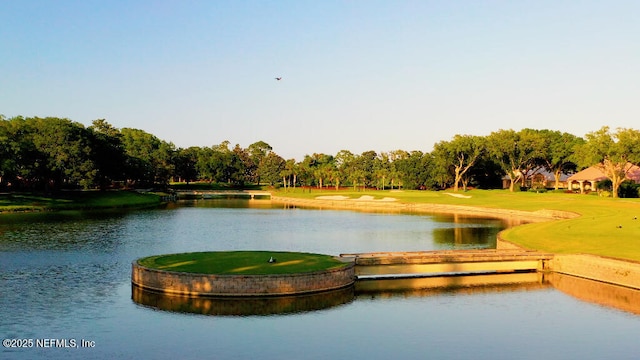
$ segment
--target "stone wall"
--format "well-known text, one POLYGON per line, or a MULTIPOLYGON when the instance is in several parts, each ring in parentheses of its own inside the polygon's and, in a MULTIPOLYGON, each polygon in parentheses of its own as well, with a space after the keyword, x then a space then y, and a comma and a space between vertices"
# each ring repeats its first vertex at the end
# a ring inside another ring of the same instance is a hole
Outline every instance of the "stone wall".
POLYGON ((163 271, 144 267, 133 261, 132 266, 132 283, 143 288, 166 293, 202 296, 276 296, 311 293, 343 288, 354 284, 356 278, 353 263, 338 269, 306 273, 273 275, 218 275, 163 271))

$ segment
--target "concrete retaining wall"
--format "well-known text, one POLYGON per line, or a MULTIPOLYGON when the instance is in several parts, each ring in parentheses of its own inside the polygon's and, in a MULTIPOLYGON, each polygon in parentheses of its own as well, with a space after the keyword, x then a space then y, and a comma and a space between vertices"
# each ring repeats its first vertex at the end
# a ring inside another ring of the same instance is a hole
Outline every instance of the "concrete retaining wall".
POLYGON ((338 269, 308 273, 273 275, 218 275, 163 271, 144 267, 133 261, 132 266, 132 283, 143 288, 166 293, 201 296, 276 296, 311 293, 343 288, 354 284, 356 278, 353 263, 338 269))
POLYGON ((508 241, 504 240, 501 235, 502 235, 502 231, 498 233, 497 238, 496 249, 501 250, 521 250, 525 251, 526 249, 525 248, 508 241))
POLYGON ((551 262, 551 270, 558 273, 571 275, 612 284, 638 289, 640 289, 640 263, 619 260, 592 255, 579 254, 577 255, 564 255, 556 254, 551 262))
MULTIPOLYGON (((548 271, 589 279, 597 281, 636 289, 640 289, 640 263, 626 260, 620 260, 593 255, 583 254, 555 254, 552 259, 547 262, 548 271)), ((497 249, 524 249, 515 244, 504 240, 499 233, 497 243, 497 249)))

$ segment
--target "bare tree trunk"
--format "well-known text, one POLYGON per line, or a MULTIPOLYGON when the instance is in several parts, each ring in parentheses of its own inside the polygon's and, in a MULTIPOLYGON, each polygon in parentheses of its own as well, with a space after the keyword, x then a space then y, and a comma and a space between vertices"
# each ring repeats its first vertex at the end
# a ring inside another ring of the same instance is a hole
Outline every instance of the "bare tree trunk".
POLYGON ((556 170, 554 173, 555 187, 554 185, 555 190, 557 190, 559 189, 560 177, 561 170, 556 170))

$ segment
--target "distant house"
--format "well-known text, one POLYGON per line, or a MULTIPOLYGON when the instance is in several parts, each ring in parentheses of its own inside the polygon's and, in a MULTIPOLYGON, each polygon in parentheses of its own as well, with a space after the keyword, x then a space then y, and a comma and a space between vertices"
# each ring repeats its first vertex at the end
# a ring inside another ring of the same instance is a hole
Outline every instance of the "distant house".
MULTIPOLYGON (((578 190, 582 193, 585 193, 595 189, 596 185, 599 181, 606 180, 607 176, 597 166, 593 166, 576 173, 567 179, 568 188, 572 190, 578 190)), ((640 184, 640 167, 629 163, 626 166, 627 175, 625 179, 630 180, 640 184)))
MULTIPOLYGON (((555 179, 554 174, 548 171, 541 167, 534 169, 531 173, 527 175, 523 186, 530 188, 540 188, 555 189, 555 179)), ((569 175, 565 173, 561 173, 559 181, 559 188, 567 188, 567 182, 569 175)), ((508 189, 510 184, 510 180, 507 175, 502 178, 503 184, 503 188, 508 189)), ((520 179, 518 182, 522 183, 520 179)))
MULTIPOLYGON (((551 189, 555 188, 555 178, 554 174, 542 168, 538 168, 529 178, 529 183, 528 187, 535 187, 551 189)), ((570 176, 568 174, 561 172, 559 179, 559 188, 567 188, 567 180, 570 176)))

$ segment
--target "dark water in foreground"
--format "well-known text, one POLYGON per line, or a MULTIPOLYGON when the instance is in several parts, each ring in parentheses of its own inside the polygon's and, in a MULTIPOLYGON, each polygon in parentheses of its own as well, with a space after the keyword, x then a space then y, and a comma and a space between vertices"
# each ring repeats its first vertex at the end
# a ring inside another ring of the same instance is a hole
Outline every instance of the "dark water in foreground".
MULTIPOLYGON (((130 264, 135 258, 154 254, 193 251, 250 249, 317 252, 331 254, 354 252, 478 248, 495 247, 495 234, 505 225, 502 221, 417 215, 397 215, 324 210, 274 209, 265 204, 245 209, 246 202, 234 202, 232 207, 222 207, 218 201, 198 202, 185 207, 127 213, 98 214, 73 213, 0 217, 0 338, 34 340, 33 348, 1 348, 0 358, 14 359, 45 358, 99 359, 128 358, 186 359, 204 358, 221 359, 396 359, 636 359, 640 357, 640 314, 579 299, 555 288, 536 274, 497 278, 411 280, 403 282, 362 283, 355 288, 319 297, 242 301, 168 298, 132 290, 130 282, 130 264), (75 340, 77 348, 41 346, 71 345, 75 340), (81 349, 82 339, 94 342, 81 349)), ((616 297, 635 300, 637 292, 616 297)), ((587 288, 586 295, 600 291, 587 288)))

